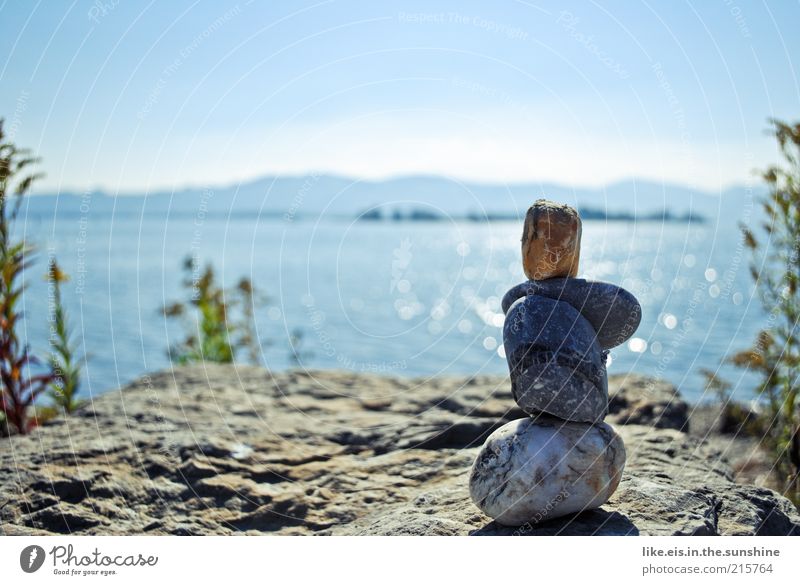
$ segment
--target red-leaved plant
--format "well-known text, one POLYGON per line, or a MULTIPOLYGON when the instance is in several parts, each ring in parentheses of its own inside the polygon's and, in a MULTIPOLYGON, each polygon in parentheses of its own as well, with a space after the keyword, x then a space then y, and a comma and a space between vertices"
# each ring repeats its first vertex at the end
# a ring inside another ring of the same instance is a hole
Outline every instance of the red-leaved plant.
POLYGON ((29 266, 32 250, 22 241, 13 241, 11 228, 23 198, 40 174, 29 173, 26 168, 39 161, 26 149, 20 149, 7 140, 3 128, 3 120, 0 118, 0 383, 0 409, 6 427, 11 427, 21 434, 27 434, 37 423, 36 417, 29 417, 29 410, 35 400, 55 379, 51 371, 36 375, 32 371, 39 363, 30 353, 29 347, 19 339, 16 329, 23 315, 18 307, 24 288, 21 279, 23 272, 29 266))

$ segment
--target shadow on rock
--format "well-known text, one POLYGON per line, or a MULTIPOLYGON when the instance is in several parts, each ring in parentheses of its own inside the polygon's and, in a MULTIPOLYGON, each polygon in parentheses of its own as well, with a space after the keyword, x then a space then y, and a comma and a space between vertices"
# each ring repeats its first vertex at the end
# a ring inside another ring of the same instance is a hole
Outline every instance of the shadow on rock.
POLYGON ((535 525, 527 524, 520 527, 506 527, 493 521, 478 529, 469 533, 473 536, 613 536, 639 535, 639 530, 628 517, 618 511, 607 511, 601 508, 588 511, 577 514, 539 523, 535 525))

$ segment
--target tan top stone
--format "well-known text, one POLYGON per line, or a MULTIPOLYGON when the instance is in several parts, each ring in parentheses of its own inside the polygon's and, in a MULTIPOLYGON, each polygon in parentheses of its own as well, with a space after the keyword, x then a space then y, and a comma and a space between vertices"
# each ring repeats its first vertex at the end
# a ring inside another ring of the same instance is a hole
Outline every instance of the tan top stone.
POLYGON ((523 268, 527 277, 532 280, 543 280, 553 278, 575 277, 577 275, 580 255, 581 221, 577 211, 568 205, 540 199, 529 208, 525 219, 522 240, 522 254, 523 268))

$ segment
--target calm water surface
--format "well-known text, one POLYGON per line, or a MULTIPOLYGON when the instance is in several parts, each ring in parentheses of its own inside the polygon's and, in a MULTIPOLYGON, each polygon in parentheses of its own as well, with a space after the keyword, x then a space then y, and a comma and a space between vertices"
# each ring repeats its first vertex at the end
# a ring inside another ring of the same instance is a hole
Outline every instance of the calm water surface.
MULTIPOLYGON (((244 274, 268 295, 269 303, 257 312, 257 326, 266 366, 277 370, 292 366, 287 340, 292 330, 303 330, 302 366, 314 368, 342 368, 406 376, 446 374, 505 373, 500 300, 506 290, 523 279, 519 250, 520 226, 517 222, 388 223, 211 217, 131 216, 25 218, 26 237, 39 245, 39 261, 27 275, 25 334, 36 350, 47 351, 48 293, 42 277, 51 248, 72 277, 64 291, 76 340, 88 357, 86 391, 95 394, 112 389, 144 372, 169 367, 165 348, 180 337, 179 325, 165 320, 158 307, 182 297, 180 263, 189 252, 212 264, 226 283, 233 284, 244 274)), ((765 321, 749 280, 747 253, 742 250, 735 226, 647 222, 638 223, 589 221, 584 226, 580 276, 618 283, 636 294, 644 307, 643 321, 633 340, 611 352, 610 373, 632 371, 664 377, 677 385, 688 399, 702 399, 701 367, 716 369, 723 356, 746 346, 765 321)), ((753 379, 724 367, 743 398, 753 379)))

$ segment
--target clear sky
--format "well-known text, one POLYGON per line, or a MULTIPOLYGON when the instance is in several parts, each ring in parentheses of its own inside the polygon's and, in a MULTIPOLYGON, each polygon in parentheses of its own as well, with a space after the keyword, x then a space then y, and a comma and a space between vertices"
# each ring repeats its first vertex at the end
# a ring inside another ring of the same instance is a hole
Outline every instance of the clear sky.
POLYGON ((48 176, 39 190, 101 188, 117 193, 186 185, 225 184, 273 173, 331 172, 368 178, 432 173, 483 181, 553 181, 577 185, 599 185, 634 176, 715 190, 753 177, 750 171, 776 159, 773 142, 765 133, 767 117, 800 120, 800 88, 795 60, 800 59, 800 3, 733 0, 648 2, 406 1, 237 2, 49 1, 0 0, 0 113, 15 141, 42 154, 48 176))

